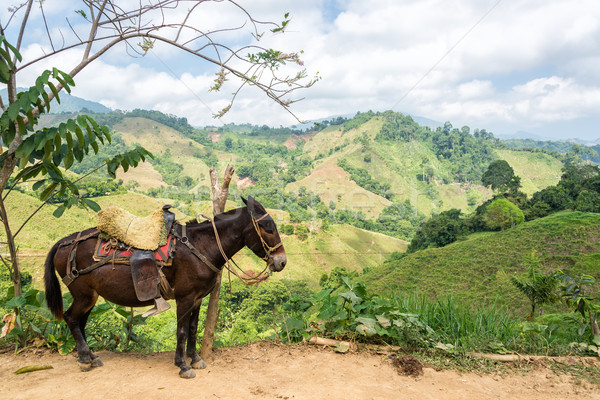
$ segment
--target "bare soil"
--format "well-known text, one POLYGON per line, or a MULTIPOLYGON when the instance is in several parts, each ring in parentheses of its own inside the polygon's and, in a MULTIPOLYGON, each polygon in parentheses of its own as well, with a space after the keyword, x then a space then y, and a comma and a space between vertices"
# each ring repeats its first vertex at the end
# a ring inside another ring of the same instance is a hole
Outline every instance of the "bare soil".
POLYGON ((329 349, 306 345, 288 346, 265 342, 261 342, 242 347, 217 349, 214 358, 205 370, 196 370, 197 378, 186 380, 178 377, 178 368, 173 366, 173 352, 145 354, 99 352, 105 366, 81 373, 73 355, 63 356, 45 351, 37 351, 16 355, 11 352, 0 355, 0 397, 4 399, 74 399, 84 395, 86 400, 101 399, 162 399, 183 398, 206 399, 458 399, 600 399, 600 387, 584 381, 576 382, 569 375, 557 374, 547 367, 540 365, 525 373, 520 369, 503 376, 487 374, 463 373, 447 370, 437 371, 425 366, 420 372, 417 360, 407 358, 400 360, 366 351, 344 354, 338 354, 329 349), (30 365, 50 365, 54 368, 16 375, 12 372, 30 365), (408 371, 402 368, 410 364, 408 371))

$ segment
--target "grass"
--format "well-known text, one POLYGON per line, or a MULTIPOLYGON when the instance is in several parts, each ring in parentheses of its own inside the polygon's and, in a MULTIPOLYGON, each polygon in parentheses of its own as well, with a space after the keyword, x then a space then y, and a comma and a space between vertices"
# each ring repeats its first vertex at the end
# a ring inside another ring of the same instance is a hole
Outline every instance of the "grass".
POLYGON ((562 162, 559 160, 547 154, 510 150, 495 150, 500 158, 506 160, 514 170, 515 174, 521 178, 522 191, 530 196, 534 193, 548 186, 555 185, 559 182, 561 176, 562 162))
MULTIPOLYGON (((273 279, 290 279, 305 280, 313 288, 317 288, 320 277, 325 272, 329 273, 334 267, 341 266, 351 271, 362 271, 366 268, 373 268, 382 263, 394 251, 405 251, 408 244, 406 241, 367 231, 347 225, 335 225, 330 227, 328 231, 321 231, 313 230, 304 242, 294 235, 290 236, 283 235, 282 240, 287 254, 288 262, 284 270, 273 275, 273 279)), ((235 256, 235 261, 246 269, 263 270, 264 262, 252 254, 250 250, 244 249, 235 256)))
POLYGON ((575 273, 585 273, 600 277, 600 264, 596 263, 600 256, 600 215, 592 213, 564 212, 522 224, 514 228, 501 232, 474 235, 442 248, 431 248, 401 257, 394 258, 366 274, 363 279, 370 289, 380 292, 390 292, 397 289, 406 294, 416 290, 430 298, 451 294, 462 301, 475 304, 489 304, 495 302, 502 305, 509 305, 520 311, 527 309, 526 300, 510 282, 510 277, 525 271, 523 262, 525 255, 536 251, 546 273, 559 268, 575 273))

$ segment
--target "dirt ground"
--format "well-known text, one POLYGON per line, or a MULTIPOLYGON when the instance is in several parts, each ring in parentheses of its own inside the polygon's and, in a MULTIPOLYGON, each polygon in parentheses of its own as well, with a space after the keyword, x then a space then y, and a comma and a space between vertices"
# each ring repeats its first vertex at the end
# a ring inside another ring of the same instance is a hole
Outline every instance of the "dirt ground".
POLYGON ((99 352, 105 366, 81 373, 73 355, 65 356, 44 351, 16 355, 12 352, 0 354, 0 398, 5 399, 74 399, 85 395, 86 400, 103 399, 165 399, 182 398, 205 399, 474 399, 600 399, 600 387, 584 382, 575 383, 570 376, 556 374, 546 367, 539 366, 526 373, 518 372, 504 376, 469 373, 463 374, 453 371, 439 371, 425 367, 417 377, 398 374, 398 363, 386 356, 364 351, 356 353, 338 354, 329 349, 307 345, 287 346, 261 341, 244 347, 217 349, 214 358, 205 370, 196 370, 196 378, 188 380, 179 378, 178 369, 173 364, 173 353, 140 354, 99 352), (12 373, 18 369, 30 365, 50 365, 54 368, 17 375, 12 373))

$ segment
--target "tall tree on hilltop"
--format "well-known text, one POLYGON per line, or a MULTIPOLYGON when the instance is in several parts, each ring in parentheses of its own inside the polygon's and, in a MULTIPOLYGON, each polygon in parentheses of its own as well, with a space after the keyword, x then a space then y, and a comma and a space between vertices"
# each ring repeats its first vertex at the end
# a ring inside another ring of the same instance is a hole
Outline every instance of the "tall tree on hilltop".
POLYGON ((486 186, 491 186, 492 189, 502 192, 507 191, 516 192, 521 186, 520 177, 516 176, 512 167, 504 160, 497 160, 492 162, 482 176, 482 183, 486 186))

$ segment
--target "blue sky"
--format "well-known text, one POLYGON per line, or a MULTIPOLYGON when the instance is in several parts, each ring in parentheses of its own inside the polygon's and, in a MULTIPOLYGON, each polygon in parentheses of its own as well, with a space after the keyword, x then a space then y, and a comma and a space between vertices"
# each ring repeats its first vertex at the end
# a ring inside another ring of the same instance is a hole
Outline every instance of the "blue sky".
MULTIPOLYGON (((371 110, 380 111, 390 109, 443 122, 448 120, 456 127, 484 128, 497 134, 507 135, 522 131, 553 139, 580 138, 590 140, 600 139, 600 5, 597 0, 535 0, 529 1, 479 0, 239 0, 257 19, 281 21, 284 13, 290 12, 292 20, 285 34, 264 38, 264 44, 287 52, 303 50, 302 58, 309 76, 318 72, 323 79, 302 94, 304 100, 294 105, 293 110, 304 121, 371 110)), ((115 109, 149 108, 185 117, 194 125, 250 122, 277 126, 297 123, 291 115, 251 87, 243 91, 229 113, 221 120, 213 120, 212 113, 220 109, 235 87, 232 81, 220 93, 208 92, 217 67, 165 47, 158 47, 144 58, 132 58, 119 46, 77 75, 75 95, 96 101, 115 109)), ((22 50, 25 57, 32 57, 49 47, 40 15, 33 14, 22 50)), ((49 22, 65 26, 65 16, 77 22, 74 10, 82 7, 77 0, 46 0, 44 4, 49 22)), ((206 4, 208 15, 195 21, 210 28, 240 17, 225 3, 206 4)), ((47 61, 42 67, 57 66, 68 71, 81 55, 74 51, 47 61)), ((247 28, 225 39, 230 43, 245 44, 252 40, 247 28)), ((19 85, 30 85, 39 70, 31 68, 20 76, 19 85)), ((17 0, 2 0, 0 23, 7 24, 6 4, 13 4, 17 0)), ((7 37, 14 37, 16 24, 12 22, 7 37)))

